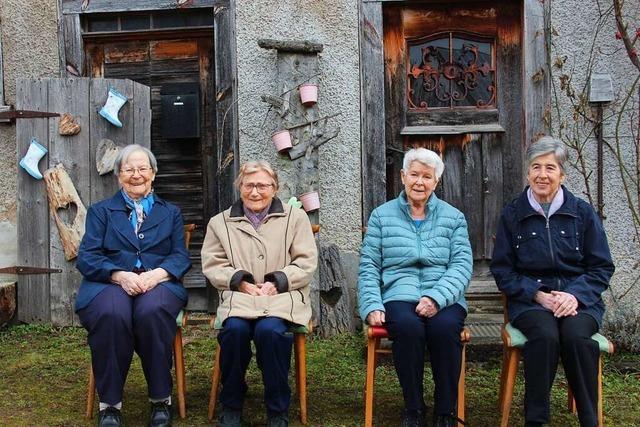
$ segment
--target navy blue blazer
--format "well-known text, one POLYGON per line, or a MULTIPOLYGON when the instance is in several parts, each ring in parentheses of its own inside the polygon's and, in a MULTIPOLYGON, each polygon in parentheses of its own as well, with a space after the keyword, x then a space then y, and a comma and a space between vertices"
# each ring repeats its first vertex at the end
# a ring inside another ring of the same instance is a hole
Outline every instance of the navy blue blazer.
POLYGON ((191 266, 188 253, 185 247, 183 222, 179 208, 154 195, 155 202, 149 215, 142 224, 137 236, 129 220, 129 211, 119 190, 113 197, 94 204, 88 209, 84 234, 79 250, 76 267, 84 276, 76 299, 75 310, 80 310, 86 307, 92 299, 108 286, 113 286, 110 279, 112 271, 132 271, 139 257, 144 269, 150 270, 160 267, 166 270, 175 279, 158 284, 168 288, 178 297, 187 302, 187 293, 180 281, 191 266))
POLYGON ((605 308, 601 295, 608 287, 614 268, 606 236, 600 220, 591 205, 570 193, 563 185, 564 203, 548 220, 530 206, 526 190, 503 209, 499 224, 490 268, 500 290, 507 296, 509 317, 511 321, 523 312, 534 309, 546 310, 532 299, 538 290, 548 291, 553 290, 563 291, 574 295, 579 303, 577 312, 591 315, 600 325, 605 308))

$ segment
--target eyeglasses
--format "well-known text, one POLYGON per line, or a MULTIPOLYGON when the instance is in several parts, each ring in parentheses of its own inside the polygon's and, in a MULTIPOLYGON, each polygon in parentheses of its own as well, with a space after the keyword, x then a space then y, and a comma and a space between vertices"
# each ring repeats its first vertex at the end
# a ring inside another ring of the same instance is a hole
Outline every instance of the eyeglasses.
POLYGON ((274 184, 256 183, 258 184, 248 183, 243 183, 241 187, 242 190, 248 193, 252 192, 254 188, 257 189, 258 193, 263 193, 269 190, 273 185, 274 184))
POLYGON ((144 167, 134 168, 130 168, 122 169, 120 170, 121 174, 122 174, 126 176, 133 176, 136 172, 136 171, 141 175, 145 175, 151 171, 152 171, 152 168, 143 166, 144 167))

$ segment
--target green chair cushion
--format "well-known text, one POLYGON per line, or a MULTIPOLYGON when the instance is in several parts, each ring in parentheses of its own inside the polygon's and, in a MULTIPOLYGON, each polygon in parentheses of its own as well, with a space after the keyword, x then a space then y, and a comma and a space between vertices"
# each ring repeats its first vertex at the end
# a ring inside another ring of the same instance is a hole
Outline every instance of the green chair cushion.
MULTIPOLYGON (((521 331, 514 327, 510 322, 505 325, 505 330, 511 338, 511 347, 522 348, 527 341, 526 337, 521 331)), ((604 336, 599 333, 595 333, 591 338, 598 343, 600 352, 605 353, 610 353, 610 347, 609 340, 604 336)))
POLYGON ((180 310, 176 318, 176 323, 178 328, 182 327, 184 314, 184 310, 180 310))

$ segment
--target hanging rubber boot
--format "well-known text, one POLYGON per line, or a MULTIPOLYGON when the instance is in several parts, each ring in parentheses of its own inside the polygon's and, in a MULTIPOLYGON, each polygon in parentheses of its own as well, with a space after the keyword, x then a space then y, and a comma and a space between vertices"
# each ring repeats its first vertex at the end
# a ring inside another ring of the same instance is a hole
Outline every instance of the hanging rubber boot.
POLYGON ((99 112, 101 116, 114 125, 121 128, 123 125, 120 121, 118 117, 118 113, 121 108, 127 101, 127 97, 123 95, 113 88, 109 88, 108 98, 105 104, 99 112))
POLYGON ((19 165, 29 173, 33 177, 38 180, 43 179, 43 175, 39 172, 38 165, 39 161, 44 157, 48 150, 37 141, 36 138, 32 138, 29 148, 25 156, 20 160, 19 165))

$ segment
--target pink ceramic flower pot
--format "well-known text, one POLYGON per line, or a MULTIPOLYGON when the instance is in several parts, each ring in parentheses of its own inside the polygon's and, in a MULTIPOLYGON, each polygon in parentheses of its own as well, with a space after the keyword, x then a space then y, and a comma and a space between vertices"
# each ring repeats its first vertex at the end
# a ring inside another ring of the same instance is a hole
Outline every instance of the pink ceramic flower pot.
POLYGON ((313 192, 308 192, 301 195, 297 198, 302 202, 303 207, 306 212, 311 212, 319 209, 320 207, 319 193, 316 191, 311 191, 313 192))
POLYGON ((278 152, 284 152, 292 148, 291 134, 288 130, 284 129, 284 130, 279 131, 272 134, 271 138, 278 152))
POLYGON ((301 103, 306 106, 310 106, 314 105, 317 101, 318 97, 318 85, 314 84, 302 84, 299 88, 301 103))

